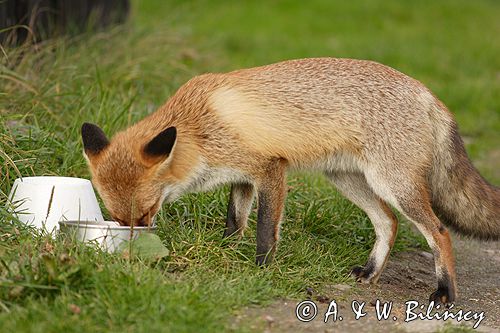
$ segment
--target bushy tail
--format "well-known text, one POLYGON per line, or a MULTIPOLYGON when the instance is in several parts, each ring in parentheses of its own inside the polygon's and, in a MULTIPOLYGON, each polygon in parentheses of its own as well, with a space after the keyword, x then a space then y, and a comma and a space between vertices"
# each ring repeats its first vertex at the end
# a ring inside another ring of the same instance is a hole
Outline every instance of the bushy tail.
POLYGON ((443 223, 462 234, 485 240, 500 240, 500 189, 490 184, 480 175, 467 156, 462 139, 459 135, 455 121, 446 113, 441 110, 440 119, 435 119, 435 135, 436 141, 434 160, 431 174, 432 208, 443 223), (449 117, 443 123, 443 116, 449 117))

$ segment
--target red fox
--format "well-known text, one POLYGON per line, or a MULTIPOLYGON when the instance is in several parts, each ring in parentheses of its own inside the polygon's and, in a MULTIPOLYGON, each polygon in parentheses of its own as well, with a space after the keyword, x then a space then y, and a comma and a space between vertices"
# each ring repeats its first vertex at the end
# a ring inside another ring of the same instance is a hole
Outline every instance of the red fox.
POLYGON ((206 74, 195 77, 182 86, 159 110, 109 140, 98 126, 86 122, 82 127, 84 150, 91 172, 93 181, 112 217, 121 224, 148 225, 164 200, 172 201, 185 193, 206 190, 225 183, 232 184, 224 236, 242 235, 255 195, 258 203, 257 240, 256 262, 260 265, 270 263, 277 246, 286 193, 286 172, 290 169, 308 169, 323 172, 341 193, 366 212, 374 226, 377 240, 365 266, 354 268, 352 272, 359 282, 377 283, 395 239, 398 222, 390 207, 394 207, 417 226, 434 252, 438 289, 430 295, 430 300, 443 303, 453 302, 456 297, 456 278, 450 236, 443 223, 463 234, 483 239, 500 239, 500 189, 487 183, 469 161, 452 114, 422 83, 391 68, 372 61, 328 58, 314 58, 288 61, 221 74, 206 74))

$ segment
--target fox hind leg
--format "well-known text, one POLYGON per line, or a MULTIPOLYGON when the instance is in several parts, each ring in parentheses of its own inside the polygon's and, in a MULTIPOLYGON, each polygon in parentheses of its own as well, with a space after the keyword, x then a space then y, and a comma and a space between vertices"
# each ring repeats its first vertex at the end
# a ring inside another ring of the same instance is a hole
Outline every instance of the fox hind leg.
MULTIPOLYGON (((435 265, 438 282, 438 289, 430 295, 430 301, 445 304, 453 302, 456 297, 456 280, 453 254, 450 236, 447 230, 441 223, 431 208, 429 189, 424 177, 409 177, 405 178, 401 177, 387 181, 388 177, 384 177, 383 173, 367 176, 367 180, 376 193, 383 197, 394 206, 410 220, 414 223, 425 238, 434 254, 435 265)), ((399 173, 399 175, 408 174, 418 175, 418 173, 408 171, 399 173)))
POLYGON ((398 222, 396 217, 387 204, 376 195, 370 187, 367 182, 364 175, 360 173, 336 172, 326 174, 342 194, 366 213, 370 219, 374 227, 376 235, 376 240, 367 262, 364 267, 357 266, 353 268, 352 273, 358 281, 365 283, 376 283, 386 263, 395 240, 398 222))
POLYGON ((426 239, 434 254, 435 266, 438 283, 438 289, 430 295, 430 301, 443 304, 452 303, 456 297, 456 283, 454 261, 450 235, 446 228, 443 226, 432 210, 428 195, 423 194, 420 198, 420 201, 413 199, 406 202, 401 202, 402 210, 406 217, 414 223, 426 239))

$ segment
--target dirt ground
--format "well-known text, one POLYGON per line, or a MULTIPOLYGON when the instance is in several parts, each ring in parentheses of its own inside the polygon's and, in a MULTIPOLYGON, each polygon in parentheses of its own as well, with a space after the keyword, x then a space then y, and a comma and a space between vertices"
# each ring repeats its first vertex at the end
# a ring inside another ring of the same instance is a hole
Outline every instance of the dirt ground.
MULTIPOLYGON (((235 322, 236 327, 241 322, 251 323, 256 332, 320 332, 325 333, 348 332, 434 332, 442 329, 444 325, 466 325, 470 327, 479 319, 473 319, 459 323, 455 320, 415 320, 405 323, 406 301, 415 300, 425 305, 425 310, 418 310, 425 314, 428 296, 436 288, 436 281, 432 254, 421 251, 399 253, 391 257, 377 285, 365 285, 359 284, 354 287, 347 285, 333 285, 320 295, 310 288, 304 292, 304 300, 309 299, 317 303, 317 316, 311 322, 300 322, 296 316, 296 306, 302 300, 278 300, 265 308, 251 307, 242 310, 237 316, 235 322), (388 320, 377 321, 375 307, 377 298, 382 302, 393 301, 393 307, 388 320), (364 311, 367 315, 355 321, 351 305, 355 299, 360 303, 365 302, 364 311), (327 324, 323 320, 332 299, 336 301, 338 313, 337 320, 333 322, 333 315, 329 316, 327 324)), ((471 311, 478 314, 484 311, 484 318, 475 331, 482 332, 500 332, 500 242, 481 242, 454 236, 454 242, 459 298, 450 312, 457 313, 461 308, 464 312, 471 311)), ((450 328, 449 333, 458 330, 450 328)), ((437 311, 443 314, 444 308, 437 311)), ((418 313, 416 309, 411 312, 418 313)))
MULTIPOLYGON (((354 287, 347 285, 333 285, 320 295, 311 289, 305 290, 303 300, 277 300, 272 304, 263 308, 249 307, 240 311, 234 322, 235 328, 242 322, 250 323, 256 332, 277 333, 285 332, 358 333, 364 332, 385 333, 399 332, 418 333, 435 332, 452 325, 446 332, 460 331, 457 325, 473 326, 477 319, 458 322, 454 320, 416 320, 405 322, 406 314, 406 302, 412 300, 428 305, 428 297, 436 288, 435 266, 432 254, 424 251, 413 251, 392 255, 377 285, 368 285, 358 284, 354 287), (312 300, 317 306, 317 316, 309 322, 299 322, 296 313, 297 305, 304 300, 312 300), (388 320, 376 320, 376 300, 383 302, 393 302, 393 307, 388 320), (356 320, 351 306, 354 301, 365 302, 364 311, 367 315, 356 320), (337 320, 333 322, 333 315, 328 316, 328 322, 324 322, 325 317, 332 300, 337 304, 337 320)), ((482 242, 454 235, 453 242, 456 265, 458 292, 458 299, 450 312, 457 313, 461 308, 464 313, 471 311, 477 315, 484 311, 484 318, 474 331, 481 332, 500 332, 500 242, 482 242)), ((476 161, 477 166, 494 166, 493 173, 497 180, 500 174, 496 166, 500 165, 500 150, 492 150, 483 160, 476 161)), ((439 309, 438 313, 443 313, 443 309, 439 309)), ((426 307, 421 313, 426 313, 426 307)))

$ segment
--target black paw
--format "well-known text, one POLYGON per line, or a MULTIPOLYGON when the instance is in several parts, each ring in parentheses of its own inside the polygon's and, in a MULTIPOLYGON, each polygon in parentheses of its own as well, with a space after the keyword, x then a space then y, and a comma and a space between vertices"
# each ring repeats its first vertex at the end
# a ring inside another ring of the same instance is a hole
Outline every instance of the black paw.
POLYGON ((225 229, 223 235, 223 239, 224 239, 234 236, 237 232, 238 231, 234 231, 227 229, 225 229))
POLYGON ((357 282, 370 283, 373 276, 373 268, 369 267, 356 266, 352 268, 350 275, 354 277, 355 278, 357 282))
POLYGON ((226 227, 223 234, 223 239, 230 238, 238 239, 242 238, 243 234, 243 229, 233 228, 228 228, 226 227))
POLYGON ((350 275, 356 278, 357 279, 359 279, 365 276, 364 267, 360 266, 356 266, 352 268, 350 275))
POLYGON ((257 254, 256 259, 256 263, 258 266, 263 267, 268 265, 272 262, 273 258, 273 255, 269 253, 264 253, 266 254, 257 254))
POLYGON ((435 305, 440 304, 447 306, 455 301, 455 296, 453 292, 452 291, 451 293, 449 288, 441 287, 431 294, 429 298, 429 302, 430 302, 434 301, 435 305))

